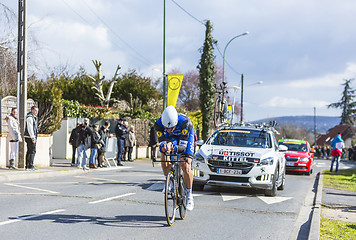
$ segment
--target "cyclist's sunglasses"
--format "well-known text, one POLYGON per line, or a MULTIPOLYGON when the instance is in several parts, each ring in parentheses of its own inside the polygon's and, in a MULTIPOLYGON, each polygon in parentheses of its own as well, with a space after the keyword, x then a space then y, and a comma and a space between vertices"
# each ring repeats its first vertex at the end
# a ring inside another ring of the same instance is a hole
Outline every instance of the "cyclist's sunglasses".
POLYGON ((164 128, 167 130, 173 131, 174 127, 170 128, 164 128))

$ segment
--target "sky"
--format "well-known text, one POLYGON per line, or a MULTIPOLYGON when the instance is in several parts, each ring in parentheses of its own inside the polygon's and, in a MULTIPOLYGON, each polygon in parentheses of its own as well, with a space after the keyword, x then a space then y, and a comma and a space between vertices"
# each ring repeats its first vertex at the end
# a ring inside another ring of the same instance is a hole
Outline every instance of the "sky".
MULTIPOLYGON (((217 43, 214 52, 217 65, 223 66, 222 52, 226 46, 225 65, 225 76, 228 86, 241 86, 241 74, 244 74, 244 121, 251 121, 267 118, 282 116, 313 115, 315 106, 317 116, 341 116, 341 109, 327 109, 328 104, 339 101, 342 93, 344 79, 356 78, 356 31, 354 25, 356 21, 356 0, 283 0, 248 0, 166 0, 166 73, 178 68, 183 73, 196 69, 201 56, 200 50, 204 42, 205 34, 204 20, 210 20, 213 26, 212 34, 217 43), (230 39, 245 32, 250 34, 236 38, 226 47, 230 39)), ((27 6, 29 33, 29 48, 34 54, 39 71, 45 71, 49 67, 70 66, 75 73, 81 65, 90 73, 96 73, 91 60, 96 59, 102 62, 103 73, 109 78, 113 77, 117 65, 121 65, 123 73, 133 68, 143 75, 155 79, 162 77, 163 53, 163 0, 27 0, 27 6), (35 39, 38 44, 31 47, 31 39, 35 39)), ((18 1, 10 0, 0 0, 0 2, 17 12, 18 1)), ((236 90, 236 101, 240 101, 241 92, 236 90)), ((234 90, 229 93, 232 99, 234 90)))

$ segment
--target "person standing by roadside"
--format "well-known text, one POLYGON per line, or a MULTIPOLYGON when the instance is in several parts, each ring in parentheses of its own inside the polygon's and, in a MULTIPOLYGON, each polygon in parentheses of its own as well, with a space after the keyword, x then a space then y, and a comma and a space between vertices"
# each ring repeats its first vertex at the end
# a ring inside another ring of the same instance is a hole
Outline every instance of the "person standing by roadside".
POLYGON ((90 149, 91 144, 91 140, 92 130, 89 125, 89 119, 85 118, 82 124, 78 127, 77 131, 79 132, 79 135, 77 143, 78 147, 78 163, 77 167, 80 168, 84 168, 82 169, 87 170, 90 169, 86 166, 87 156, 87 151, 89 147, 90 149))
POLYGON ((99 150, 98 148, 97 160, 98 158, 98 167, 103 168, 101 167, 106 167, 104 164, 106 148, 107 148, 107 143, 109 135, 109 132, 110 122, 108 121, 107 120, 101 128, 100 127, 99 134, 100 135, 103 145, 99 150))
POLYGON ((127 138, 128 132, 128 122, 126 121, 124 121, 123 124, 125 128, 126 133, 126 137, 124 142, 124 146, 122 158, 122 161, 126 161, 127 158, 126 158, 128 151, 128 136, 127 138))
POLYGON ((24 135, 25 141, 27 146, 26 159, 26 170, 37 170, 34 166, 34 160, 36 152, 37 134, 38 126, 37 121, 38 107, 34 106, 32 106, 30 112, 27 114, 26 119, 26 125, 24 135))
POLYGON ((12 108, 11 110, 11 114, 4 119, 7 120, 8 124, 8 129, 9 133, 8 134, 7 139, 9 142, 10 147, 9 162, 7 166, 11 169, 16 169, 16 162, 18 150, 18 142, 22 142, 18 118, 17 117, 17 108, 12 108))
POLYGON ((99 149, 100 149, 103 144, 102 143, 100 135, 98 132, 98 126, 96 123, 94 126, 93 124, 93 129, 91 143, 91 151, 89 163, 89 168, 98 168, 95 164, 96 155, 98 150, 99 149))
POLYGON ((76 129, 75 127, 71 132, 70 138, 69 140, 69 144, 72 145, 72 161, 71 165, 72 167, 76 165, 75 160, 76 153, 77 149, 78 145, 77 147, 77 142, 79 135, 78 131, 77 130, 78 126, 82 125, 81 124, 79 121, 76 125, 76 129))
POLYGON ((118 146, 117 155, 117 162, 118 166, 124 166, 121 161, 122 161, 123 150, 126 136, 126 129, 123 124, 123 123, 125 120, 121 118, 118 121, 118 123, 115 128, 115 132, 117 140, 117 148, 118 146))
POLYGON ((153 124, 150 130, 150 136, 149 145, 151 148, 151 159, 152 161, 156 161, 156 155, 157 149, 156 151, 158 144, 158 137, 156 133, 154 125, 153 124))
POLYGON ((127 137, 126 135, 126 140, 128 148, 128 161, 133 162, 132 156, 133 148, 135 145, 136 138, 135 135, 135 130, 134 126, 131 126, 129 129, 127 137))
POLYGON ((340 159, 342 155, 342 151, 344 147, 344 141, 341 137, 341 135, 339 132, 338 135, 333 139, 331 143, 331 147, 333 148, 331 155, 332 155, 332 159, 331 164, 330 171, 331 173, 333 169, 333 165, 335 161, 336 163, 335 173, 336 172, 338 172, 338 170, 340 159))

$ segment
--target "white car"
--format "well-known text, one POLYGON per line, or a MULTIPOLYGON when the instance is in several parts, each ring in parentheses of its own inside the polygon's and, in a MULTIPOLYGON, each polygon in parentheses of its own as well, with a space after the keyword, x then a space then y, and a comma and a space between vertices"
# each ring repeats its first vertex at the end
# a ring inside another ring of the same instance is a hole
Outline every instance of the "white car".
POLYGON ((203 145, 202 141, 197 144, 201 146, 194 159, 192 165, 194 180, 193 187, 198 190, 203 190, 204 185, 234 186, 263 189, 266 196, 276 196, 277 189, 284 190, 285 180, 285 169, 286 161, 283 153, 288 149, 282 145, 279 146, 274 134, 274 124, 270 125, 263 124, 259 125, 244 125, 242 124, 223 127, 215 131, 203 145))

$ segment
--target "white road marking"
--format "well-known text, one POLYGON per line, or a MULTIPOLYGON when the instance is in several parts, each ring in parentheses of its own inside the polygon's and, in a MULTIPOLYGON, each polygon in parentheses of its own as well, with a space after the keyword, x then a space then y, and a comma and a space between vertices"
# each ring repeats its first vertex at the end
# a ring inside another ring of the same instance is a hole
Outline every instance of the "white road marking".
POLYGON ((58 192, 53 191, 37 188, 31 187, 19 185, 18 184, 6 183, 4 184, 6 185, 13 186, 22 188, 35 190, 40 191, 51 193, 56 194, 60 192, 58 192))
POLYGON ((39 217, 46 215, 50 215, 51 214, 65 211, 65 209, 60 209, 52 211, 51 211, 34 215, 29 216, 16 219, 2 222, 0 222, 0 226, 9 224, 22 221, 25 220, 34 218, 39 217))
POLYGON ((260 199, 264 202, 268 204, 280 203, 281 202, 286 201, 290 199, 292 199, 292 197, 270 197, 258 196, 259 200, 260 199))
POLYGON ((120 181, 111 179, 97 178, 90 177, 84 176, 74 176, 77 178, 81 178, 90 179, 97 180, 106 181, 118 183, 129 183, 125 181, 120 181))
POLYGON ((245 198, 248 196, 244 196, 235 194, 230 194, 220 193, 221 197, 222 197, 223 201, 229 201, 239 199, 245 198))
POLYGON ((103 202, 108 201, 109 201, 120 198, 133 195, 137 193, 127 193, 125 194, 116 196, 104 199, 91 202, 88 203, 90 204, 94 204, 103 202))

